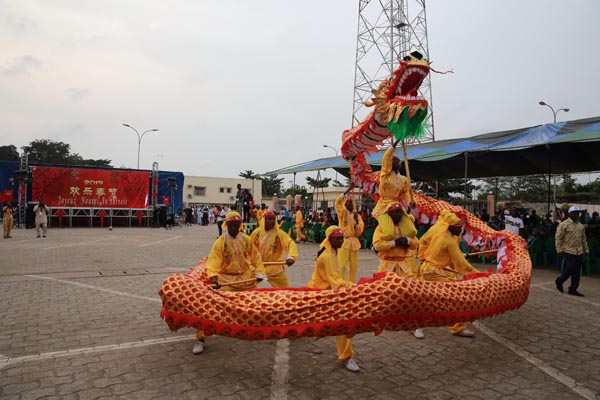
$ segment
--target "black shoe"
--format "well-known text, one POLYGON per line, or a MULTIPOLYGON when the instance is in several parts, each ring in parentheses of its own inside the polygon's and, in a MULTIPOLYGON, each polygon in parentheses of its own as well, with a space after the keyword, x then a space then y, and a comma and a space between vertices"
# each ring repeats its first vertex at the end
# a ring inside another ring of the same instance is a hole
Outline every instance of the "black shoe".
POLYGON ((559 283, 557 279, 555 282, 556 286, 557 289, 562 293, 564 292, 562 284, 559 283))
POLYGON ((577 296, 579 297, 583 297, 585 296, 581 293, 577 291, 569 291, 568 294, 571 295, 577 296))

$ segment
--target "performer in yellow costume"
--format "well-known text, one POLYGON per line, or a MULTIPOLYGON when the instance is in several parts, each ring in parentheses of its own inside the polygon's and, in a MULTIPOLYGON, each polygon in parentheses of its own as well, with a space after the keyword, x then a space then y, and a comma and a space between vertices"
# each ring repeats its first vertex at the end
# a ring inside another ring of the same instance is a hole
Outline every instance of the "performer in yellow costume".
POLYGON ((269 211, 265 203, 262 203, 256 213, 256 216, 258 224, 260 225, 261 222, 264 217, 265 212, 269 211))
MULTIPOLYGON (((417 249, 419 245, 419 241, 416 236, 417 232, 416 228, 411 218, 407 215, 402 206, 398 203, 393 203, 387 208, 387 213, 392 221, 394 229, 393 240, 383 240, 384 233, 380 225, 376 227, 373 238, 373 247, 377 251, 380 262, 378 268, 378 272, 387 271, 395 272, 399 277, 415 278, 419 278, 419 269, 416 258, 417 249)), ((415 337, 420 339, 424 338, 423 330, 419 328, 412 332, 415 337)))
MULTIPOLYGON (((333 224, 325 232, 326 237, 320 246, 319 253, 311 279, 307 286, 312 288, 325 289, 333 289, 351 287, 354 283, 345 280, 341 277, 337 253, 344 241, 344 235, 343 231, 333 224)), ((354 359, 354 353, 350 339, 344 335, 336 336, 336 344, 338 357, 344 364, 345 368, 353 372, 359 372, 360 368, 354 359)))
POLYGON ((259 250, 261 255, 261 259, 264 264, 269 283, 274 287, 291 287, 284 267, 293 265, 298 260, 298 253, 297 246, 287 233, 280 229, 276 222, 276 217, 273 212, 267 210, 262 217, 264 217, 259 223, 259 227, 251 233, 251 238, 254 244, 259 250), (288 254, 284 262, 284 250, 288 254), (269 263, 279 263, 281 264, 265 265, 269 263))
POLYGON ((4 238, 12 238, 11 233, 14 221, 13 215, 14 213, 14 209, 9 201, 3 208, 3 228, 4 238))
MULTIPOLYGON (((214 242, 206 264, 207 274, 210 279, 214 289, 228 291, 241 291, 256 288, 259 282, 266 278, 266 273, 262 263, 259 250, 253 243, 250 237, 241 232, 242 218, 238 212, 232 211, 227 214, 225 219, 226 231, 214 242)), ((203 331, 198 330, 196 334, 197 341, 193 348, 193 354, 203 353, 206 336, 203 331)))
POLYGON ((388 240, 384 239, 384 234, 380 224, 376 227, 373 238, 373 247, 377 251, 380 262, 377 272, 388 271, 394 272, 401 277, 407 277, 418 278, 418 266, 416 260, 416 252, 419 245, 419 241, 416 237, 417 231, 412 221, 399 203, 392 203, 388 209, 387 213, 393 223, 394 231, 393 240, 388 240))
POLYGON ((350 191, 354 187, 352 183, 344 194, 340 195, 336 200, 335 205, 339 226, 344 231, 344 242, 342 246, 338 251, 338 260, 340 267, 340 272, 343 279, 346 279, 346 269, 349 264, 349 280, 356 283, 356 277, 358 262, 359 251, 362 246, 358 238, 362 233, 364 229, 364 223, 360 214, 355 212, 355 205, 352 197, 346 197, 350 191))
MULTIPOLYGON (((440 214, 437 221, 424 236, 420 239, 419 257, 422 261, 420 268, 420 275, 421 279, 429 281, 449 281, 457 279, 457 274, 463 275, 480 272, 466 260, 466 259, 459 246, 460 237, 462 230, 462 222, 455 214, 447 210, 443 210, 440 214)), ((474 332, 467 328, 466 324, 462 323, 458 323, 450 327, 450 332, 456 336, 470 337, 474 336, 474 332)))
POLYGON ((299 206, 296 206, 295 219, 296 241, 297 243, 305 239, 305 236, 303 232, 304 222, 303 214, 299 206))
POLYGON ((380 172, 379 193, 380 197, 375 207, 371 213, 377 220, 382 229, 384 240, 393 240, 393 223, 386 211, 392 203, 403 203, 405 210, 408 206, 413 207, 416 205, 411 201, 410 192, 410 182, 406 177, 400 174, 400 159, 393 155, 395 148, 390 146, 385 152, 382 161, 382 166, 380 172))

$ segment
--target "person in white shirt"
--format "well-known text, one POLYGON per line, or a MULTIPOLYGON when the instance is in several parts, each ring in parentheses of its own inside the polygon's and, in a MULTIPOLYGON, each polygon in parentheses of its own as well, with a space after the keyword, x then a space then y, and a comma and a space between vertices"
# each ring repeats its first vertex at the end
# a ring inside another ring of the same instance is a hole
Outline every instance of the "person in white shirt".
POLYGON ((40 238, 40 234, 43 233, 43 238, 45 239, 47 235, 47 225, 49 209, 45 204, 43 200, 39 200, 38 204, 34 207, 33 211, 35 215, 35 222, 36 226, 37 238, 40 238))
POLYGON ((222 225, 225 220, 228 210, 223 206, 217 206, 218 214, 217 212, 216 220, 216 224, 218 228, 219 236, 223 235, 222 234, 222 225))
POLYGON ((512 208, 511 211, 511 215, 505 216, 505 229, 506 229, 518 235, 519 235, 519 233, 520 229, 524 229, 524 224, 522 219, 518 216, 518 212, 516 208, 512 208))

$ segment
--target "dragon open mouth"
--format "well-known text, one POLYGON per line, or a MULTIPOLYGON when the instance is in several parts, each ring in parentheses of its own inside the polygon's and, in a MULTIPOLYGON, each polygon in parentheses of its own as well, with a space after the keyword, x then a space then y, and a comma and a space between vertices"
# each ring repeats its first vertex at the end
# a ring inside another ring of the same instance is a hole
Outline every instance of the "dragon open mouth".
POLYGON ((418 96, 418 89, 429 72, 429 65, 412 65, 405 69, 400 76, 394 99, 401 99, 412 100, 416 98, 423 99, 422 97, 418 96))

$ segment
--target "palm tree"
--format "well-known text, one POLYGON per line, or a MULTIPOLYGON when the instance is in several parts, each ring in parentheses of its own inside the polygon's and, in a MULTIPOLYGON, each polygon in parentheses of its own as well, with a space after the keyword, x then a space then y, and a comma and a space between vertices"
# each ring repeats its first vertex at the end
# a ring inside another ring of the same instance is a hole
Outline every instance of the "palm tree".
POLYGON ((259 175, 255 173, 251 170, 245 170, 244 172, 240 172, 239 175, 241 177, 245 179, 260 179, 260 175, 259 175))

